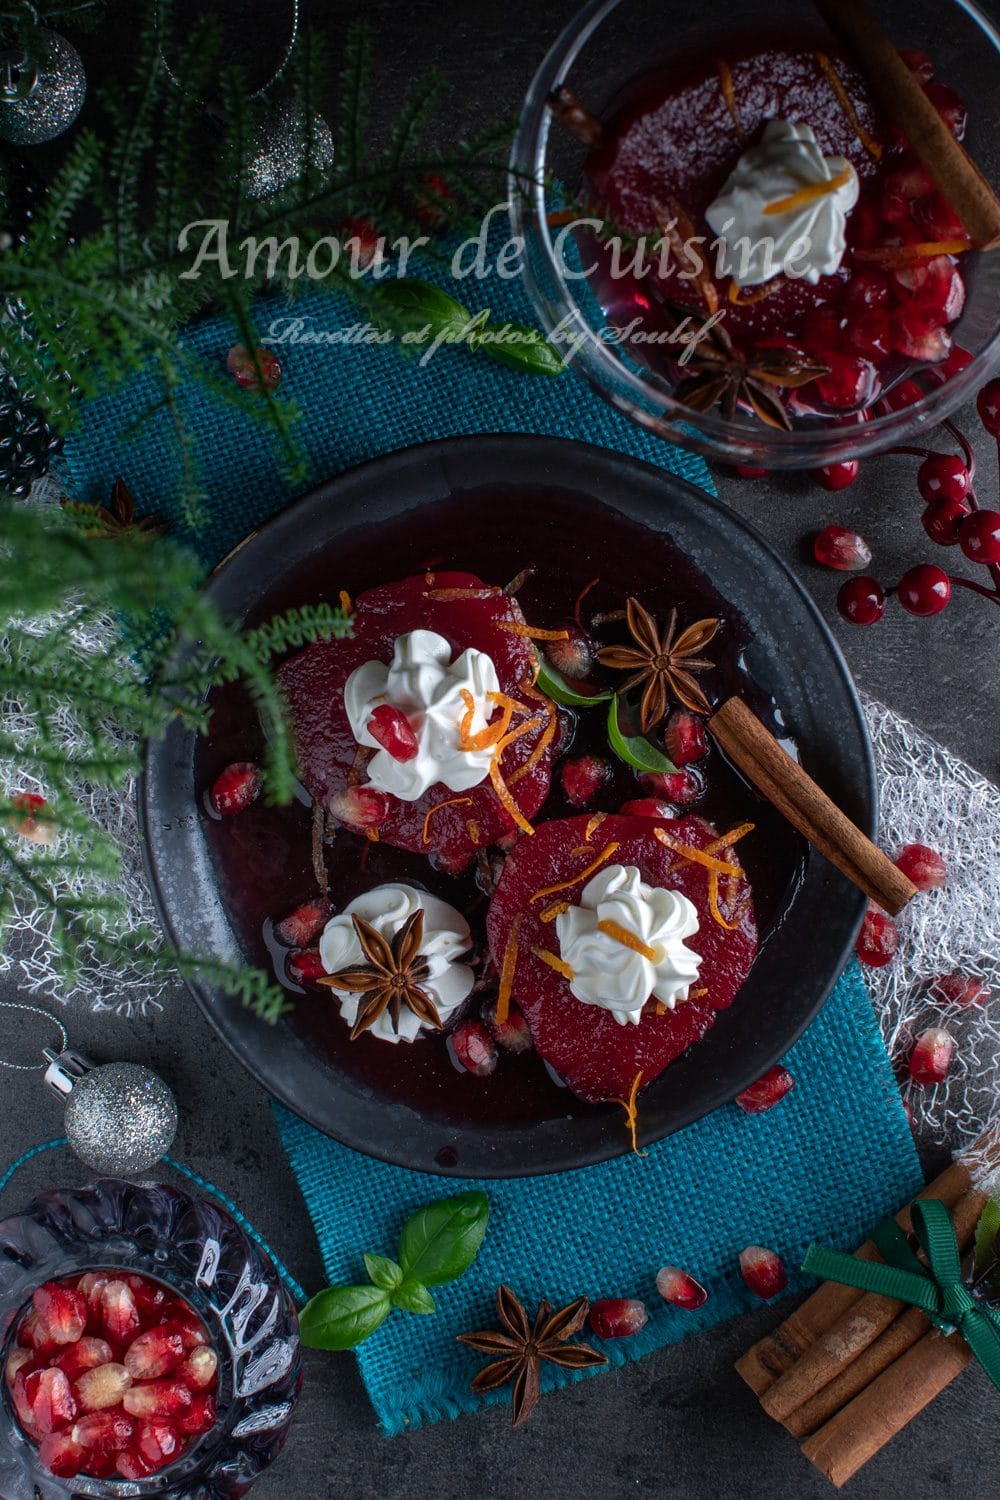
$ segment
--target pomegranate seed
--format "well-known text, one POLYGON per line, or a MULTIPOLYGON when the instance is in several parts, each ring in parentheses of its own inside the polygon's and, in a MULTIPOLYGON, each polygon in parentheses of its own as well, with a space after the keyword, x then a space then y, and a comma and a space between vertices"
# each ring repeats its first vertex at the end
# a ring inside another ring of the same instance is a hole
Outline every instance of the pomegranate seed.
POLYGON ((929 325, 920 307, 904 307, 897 310, 893 318, 892 330, 894 347, 897 352, 909 358, 933 364, 945 359, 951 350, 951 338, 943 326, 929 325))
POLYGON ((547 642, 545 646, 545 656, 552 666, 563 676, 571 680, 578 681, 586 678, 594 664, 595 657, 593 644, 589 636, 574 624, 566 627, 568 634, 565 639, 547 642))
POLYGON ((764 1301, 776 1296, 787 1287, 787 1275, 782 1261, 774 1250, 759 1246, 749 1246, 740 1253, 739 1260, 741 1276, 746 1286, 764 1301))
POLYGON ((915 75, 921 83, 927 83, 933 76, 933 65, 928 55, 919 49, 907 48, 898 48, 898 53, 907 66, 915 75))
POLYGON ((7 820, 9 826, 22 837, 40 846, 49 846, 54 843, 57 832, 56 826, 51 817, 39 818, 33 815, 48 805, 44 796, 33 793, 19 793, 10 798, 12 807, 18 810, 9 814, 7 820))
POLYGON ((962 500, 943 499, 927 506, 921 518, 924 529, 928 536, 939 545, 948 546, 956 545, 959 541, 959 531, 964 518, 970 514, 970 506, 962 500))
POLYGON ((263 783, 260 769, 251 762, 237 762, 226 767, 213 784, 210 794, 210 802, 215 812, 220 816, 231 816, 244 810, 254 803, 260 795, 263 783))
POLYGON ((157 1466, 150 1463, 138 1449, 128 1449, 117 1456, 116 1467, 117 1473, 124 1479, 133 1481, 143 1479, 150 1476, 156 1472, 157 1466))
POLYGON ((166 1325, 151 1329, 137 1337, 129 1348, 124 1360, 125 1367, 132 1379, 145 1381, 157 1379, 174 1372, 185 1357, 185 1343, 179 1332, 166 1325))
POLYGON ((560 772, 563 794, 570 805, 576 808, 584 808, 592 805, 612 775, 611 765, 605 758, 587 754, 566 759, 561 763, 560 772))
POLYGON ((650 818, 662 821, 674 821, 677 817, 677 809, 665 800, 654 798, 643 798, 626 801, 618 810, 621 815, 650 818))
POLYGON ((22 1322, 18 1335, 18 1342, 24 1347, 30 1348, 40 1355, 49 1356, 57 1352, 60 1346, 56 1345, 48 1336, 36 1312, 32 1310, 22 1322))
POLYGON ((924 373, 934 379, 943 382, 956 376, 972 362, 973 357, 971 352, 954 343, 948 358, 933 370, 924 373))
POLYGON ((201 1393, 194 1396, 190 1408, 178 1417, 176 1423, 179 1431, 188 1436, 196 1436, 208 1431, 215 1425, 216 1415, 216 1401, 210 1393, 201 1393))
POLYGON ((207 1345, 209 1341, 208 1333, 200 1318, 181 1303, 171 1321, 171 1327, 179 1333, 184 1341, 186 1350, 190 1352, 198 1347, 207 1345))
POLYGON ((31 1408, 34 1427, 41 1434, 46 1435, 66 1427, 73 1421, 77 1413, 77 1404, 67 1378, 60 1369, 46 1369, 31 1373, 24 1379, 24 1394, 31 1408))
POLYGON ((674 773, 643 773, 640 778, 644 784, 653 794, 679 806, 689 805, 698 800, 705 790, 705 779, 703 773, 693 766, 687 766, 674 773))
POLYGON ((987 432, 994 436, 1000 437, 1000 377, 991 380, 980 389, 977 398, 977 408, 980 419, 987 432))
POLYGON ((938 976, 932 980, 929 991, 930 998, 944 1005, 953 1005, 963 1008, 975 1005, 985 1005, 991 998, 990 988, 982 979, 957 974, 938 976))
POLYGON ((219 1361, 215 1350, 208 1346, 204 1345, 191 1350, 177 1371, 177 1377, 194 1392, 212 1387, 216 1383, 219 1361))
POLYGON ((639 1332, 648 1322, 649 1315, 644 1303, 635 1299, 598 1299, 590 1305, 587 1324, 593 1333, 603 1339, 613 1339, 627 1337, 639 1332))
POLYGON ((142 1423, 138 1431, 136 1446, 138 1452, 155 1471, 176 1457, 181 1448, 181 1437, 176 1427, 162 1418, 158 1418, 142 1423))
POLYGON ((16 1377, 20 1370, 24 1370, 25 1376, 30 1373, 29 1366, 33 1367, 35 1356, 31 1350, 19 1347, 12 1350, 8 1356, 5 1368, 5 1377, 8 1388, 12 1388, 16 1377))
POLYGON ((837 598, 837 606, 842 617, 853 624, 865 626, 878 622, 884 615, 886 598, 884 590, 877 579, 864 575, 860 575, 846 581, 840 588, 837 598))
POLYGON ((839 314, 824 306, 812 309, 806 316, 803 326, 803 334, 806 344, 826 363, 831 363, 833 354, 841 347, 844 330, 844 322, 839 314))
POLYGON ((359 275, 371 269, 378 271, 386 261, 386 238, 365 218, 351 217, 344 220, 341 226, 341 238, 343 246, 350 251, 352 274, 359 275))
POLYGON ((366 726, 367 731, 394 760, 405 763, 414 759, 419 753, 418 741, 406 715, 398 708, 389 704, 383 704, 375 708, 366 726))
POLYGON ((881 401, 879 406, 890 412, 904 409, 923 399, 926 393, 913 379, 907 379, 899 383, 886 392, 881 401))
POLYGON ((53 1361, 54 1366, 62 1370, 72 1383, 87 1371, 112 1362, 114 1357, 110 1344, 102 1338, 92 1337, 82 1337, 78 1343, 70 1346, 53 1361))
POLYGON ((516 1054, 528 1052, 533 1048, 532 1035, 526 1019, 520 1009, 509 1001, 506 1019, 501 1022, 497 1020, 497 1005, 494 999, 481 1007, 482 1019, 490 1035, 502 1049, 516 1054))
POLYGON ((867 910, 855 945, 859 960, 871 967, 884 967, 891 961, 896 952, 898 944, 898 930, 892 918, 870 906, 867 910))
POLYGON ((776 1065, 736 1096, 735 1103, 748 1114, 757 1114, 769 1111, 785 1097, 794 1086, 794 1078, 788 1070, 780 1065, 776 1065))
POLYGON ((101 1291, 101 1314, 105 1332, 113 1343, 125 1344, 140 1331, 140 1321, 134 1293, 124 1280, 114 1280, 108 1282, 101 1291))
POLYGON ((76 1383, 75 1389, 81 1409, 88 1411, 99 1411, 118 1406, 132 1384, 133 1376, 124 1364, 109 1363, 84 1372, 76 1383))
POLYGON ((11 1399, 15 1414, 20 1424, 28 1434, 37 1437, 42 1436, 36 1427, 33 1405, 28 1395, 26 1383, 32 1373, 42 1373, 35 1371, 30 1371, 25 1367, 16 1373, 11 1390, 11 1399))
POLYGON ((885 311, 871 311, 851 322, 847 336, 847 341, 853 349, 867 358, 877 360, 882 359, 892 352, 893 343, 892 324, 889 313, 885 311))
POLYGON ((163 1379, 132 1386, 125 1394, 122 1403, 126 1412, 131 1416, 143 1418, 172 1417, 184 1411, 191 1405, 192 1394, 187 1387, 178 1380, 163 1379))
POLYGON ((473 1020, 466 1020, 458 1025, 449 1037, 448 1046, 450 1053, 461 1069, 481 1077, 489 1076, 494 1072, 498 1059, 497 1047, 483 1025, 473 1020))
POLYGON ((81 1472, 85 1456, 83 1451, 68 1433, 53 1433, 44 1437, 39 1449, 39 1459, 43 1467, 56 1478, 76 1478, 81 1472))
POLYGON ((703 1306, 708 1299, 708 1293, 705 1287, 689 1274, 676 1266, 666 1265, 659 1270, 656 1277, 656 1287, 663 1300, 674 1306, 687 1310, 695 1310, 703 1306))
POLYGON ((826 356, 826 361, 830 366, 829 373, 816 379, 815 386, 816 394, 825 405, 835 410, 848 410, 868 404, 878 393, 880 382, 874 366, 869 359, 859 356, 831 353, 826 356))
POLYGON ((88 1311, 91 1316, 99 1316, 101 1309, 101 1296, 103 1289, 112 1278, 108 1274, 87 1273, 78 1280, 77 1289, 86 1299, 88 1306, 88 1311))
POLYGON ((32 1302, 38 1318, 39 1332, 44 1342, 60 1345, 74 1344, 83 1336, 86 1326, 87 1308, 85 1298, 76 1290, 53 1283, 46 1283, 33 1293, 32 1302))
POLYGON ((961 219, 940 192, 935 191, 924 198, 916 205, 916 216, 920 224, 930 233, 930 237, 936 241, 962 240, 968 238, 967 232, 961 219))
POLYGON ((908 570, 900 580, 897 589, 900 605, 910 613, 920 617, 929 617, 940 613, 949 602, 952 587, 950 578, 941 568, 933 564, 922 564, 908 570))
POLYGON ((305 948, 311 945, 321 934, 332 913, 332 906, 327 898, 320 895, 303 903, 274 925, 274 935, 277 941, 290 948, 305 948))
POLYGON ((280 383, 282 371, 278 357, 269 349, 258 347, 254 350, 260 370, 259 376, 249 349, 244 345, 236 345, 229 350, 226 361, 227 367, 241 389, 274 391, 280 383))
POLYGON ((869 546, 860 535, 840 526, 828 525, 815 536, 813 547, 815 558, 820 564, 839 571, 849 571, 866 565, 871 562, 872 555, 869 546))
POLYGON ((962 99, 954 90, 937 80, 932 79, 924 85, 924 91, 935 107, 954 137, 960 141, 964 138, 967 121, 967 109, 962 99))
POLYGON ((854 459, 832 462, 810 472, 810 477, 824 489, 835 492, 845 489, 855 482, 860 472, 860 462, 854 459))
POLYGON ((844 298, 844 309, 849 318, 853 319, 869 311, 883 307, 889 302, 889 283, 887 277, 878 270, 855 271, 848 285, 844 298))
POLYGON ((327 975, 317 947, 291 951, 286 958, 285 964, 288 977, 295 983, 305 987, 315 985, 318 980, 327 975))
POLYGON ((427 173, 422 180, 426 192, 418 195, 415 200, 415 208, 421 223, 428 227, 437 227, 445 221, 453 195, 445 179, 438 173, 427 173))
POLYGON ((707 743, 703 721, 700 716, 686 709, 679 709, 670 714, 664 732, 664 741, 669 758, 679 768, 701 759, 707 752, 707 743))
POLYGON ((948 1030, 938 1027, 927 1028, 919 1037, 909 1058, 909 1073, 914 1082, 922 1086, 933 1086, 943 1081, 949 1070, 954 1050, 954 1039, 948 1030))
POLYGON ((1000 511, 978 510, 962 521, 959 530, 959 543, 964 554, 974 562, 985 565, 991 565, 1000 561, 1000 511))
POLYGON ((928 502, 943 500, 964 501, 971 487, 971 476, 962 458, 957 455, 941 453, 934 453, 924 460, 918 471, 917 482, 921 496, 928 502))
POLYGON ((921 892, 944 886, 947 872, 945 862, 937 852, 924 844, 914 843, 904 847, 894 862, 897 868, 902 871, 921 892))
POLYGON ((389 794, 369 786, 353 786, 331 794, 328 799, 328 807, 333 816, 351 830, 364 832, 383 823, 391 810, 392 800, 389 794))

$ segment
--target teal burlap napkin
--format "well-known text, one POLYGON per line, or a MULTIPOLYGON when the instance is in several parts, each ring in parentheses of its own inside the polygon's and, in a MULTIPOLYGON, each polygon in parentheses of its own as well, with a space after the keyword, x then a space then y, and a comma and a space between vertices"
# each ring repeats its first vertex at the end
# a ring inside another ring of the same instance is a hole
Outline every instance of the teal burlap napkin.
MULTIPOLYGON (((911 1136, 863 983, 852 969, 788 1059, 797 1086, 773 1113, 750 1118, 731 1105, 652 1149, 645 1158, 630 1157, 570 1174, 487 1184, 493 1214, 487 1241, 474 1267, 459 1283, 436 1291, 440 1312, 434 1317, 394 1315, 357 1354, 382 1430, 393 1433, 476 1408, 468 1383, 481 1361, 454 1342, 457 1331, 492 1324, 494 1287, 504 1279, 526 1300, 631 1294, 645 1299, 653 1315, 641 1335, 605 1346, 612 1364, 622 1364, 736 1314, 755 1302, 738 1277, 737 1252, 752 1242, 777 1248, 798 1287, 797 1265, 811 1239, 848 1249, 864 1238, 873 1223, 913 1193, 922 1181, 911 1136), (679 1264, 711 1288, 708 1303, 694 1314, 662 1305, 653 1281, 663 1263, 679 1264)), ((279 395, 299 405, 316 482, 387 451, 449 435, 504 431, 563 435, 630 453, 712 488, 703 462, 654 438, 616 414, 570 373, 554 380, 521 376, 462 350, 443 350, 422 369, 395 349, 313 340, 279 347, 284 372, 279 395)), ((326 1139, 282 1109, 278 1124, 317 1229, 328 1276, 337 1282, 358 1280, 363 1250, 393 1253, 407 1213, 453 1186, 375 1162, 326 1139)), ((143 511, 157 510, 180 526, 175 500, 178 465, 175 430, 162 409, 149 414, 156 386, 143 380, 90 405, 79 433, 67 444, 66 465, 76 499, 103 502, 115 475, 125 477, 143 511)), ((208 486, 210 521, 193 539, 207 565, 292 499, 270 439, 257 427, 190 388, 180 418, 194 438, 208 486)), ((260 319, 301 317, 303 331, 335 333, 357 322, 357 313, 341 298, 314 292, 288 309, 271 304, 260 319)), ((474 312, 488 304, 499 316, 534 321, 521 284, 493 279, 458 289, 474 312)), ((221 370, 233 336, 215 319, 191 330, 189 348, 221 370)), ((548 1366, 543 1382, 562 1384, 575 1376, 548 1366)))

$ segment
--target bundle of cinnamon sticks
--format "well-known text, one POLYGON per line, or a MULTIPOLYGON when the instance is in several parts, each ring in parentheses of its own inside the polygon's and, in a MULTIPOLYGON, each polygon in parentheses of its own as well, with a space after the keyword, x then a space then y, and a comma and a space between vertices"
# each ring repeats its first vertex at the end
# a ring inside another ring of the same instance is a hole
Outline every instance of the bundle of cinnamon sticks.
MULTIPOLYGON (((772 1333, 752 1347, 735 1368, 758 1396, 764 1409, 801 1441, 802 1452, 839 1488, 949 1384, 971 1362, 971 1351, 958 1333, 946 1337, 916 1308, 879 1294, 865 1293, 835 1282, 826 1282, 772 1333)), ((949 1208, 961 1253, 969 1249, 987 1196, 973 1185, 969 1167, 956 1161, 918 1196, 938 1199, 949 1208)), ((970 1156, 979 1170, 1000 1167, 1000 1134, 978 1142, 970 1156)), ((880 1260, 873 1242, 866 1242, 856 1253, 861 1259, 880 1260)), ((909 1206, 895 1217, 906 1233, 911 1229, 909 1206)))

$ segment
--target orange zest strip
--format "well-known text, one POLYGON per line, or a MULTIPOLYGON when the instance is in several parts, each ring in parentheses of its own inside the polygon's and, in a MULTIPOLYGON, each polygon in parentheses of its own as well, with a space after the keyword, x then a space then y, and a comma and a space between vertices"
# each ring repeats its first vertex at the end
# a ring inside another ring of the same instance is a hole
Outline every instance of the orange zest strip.
POLYGON ((739 875, 743 873, 738 866, 717 859, 703 850, 675 841, 663 828, 657 827, 653 830, 654 835, 664 846, 685 858, 718 874, 739 875))
POLYGON ((480 828, 477 822, 471 818, 466 821, 466 829, 471 842, 475 845, 478 845, 480 841, 480 828))
POLYGON ((973 248, 971 241, 967 239, 920 242, 905 245, 880 247, 869 249, 856 249, 851 253, 858 262, 870 262, 892 266, 901 266, 917 264, 922 260, 943 255, 959 255, 973 248))
POLYGON ((721 910, 719 903, 719 873, 714 870, 709 873, 708 888, 708 894, 710 910, 715 921, 724 929, 730 931, 734 930, 740 926, 742 921, 742 913, 734 920, 730 921, 726 919, 721 910))
POLYGON ((550 711, 547 723, 543 732, 528 758, 513 774, 510 778, 509 785, 514 785, 530 772, 536 766, 555 736, 558 725, 557 717, 554 711, 550 711))
POLYGON ((425 582, 429 587, 433 585, 436 575, 434 571, 427 569, 424 575, 425 582))
POLYGON ((626 1118, 626 1127, 630 1136, 633 1153, 644 1158, 648 1153, 639 1151, 637 1143, 637 1127, 638 1123, 637 1108, 637 1096, 643 1075, 640 1070, 633 1081, 628 1100, 618 1099, 611 1101, 618 1104, 625 1110, 626 1118))
POLYGON ((506 943, 501 970, 498 996, 496 1006, 496 1021, 501 1024, 507 1020, 518 953, 519 932, 523 914, 519 913, 515 917, 506 943))
POLYGON ((425 591, 423 597, 439 601, 447 601, 476 599, 483 600, 493 598, 502 591, 494 587, 472 588, 454 588, 441 588, 425 591))
POLYGON ((351 596, 346 589, 339 590, 339 599, 342 610, 347 614, 353 614, 353 605, 351 596))
POLYGON ((785 280, 779 276, 774 278, 758 291, 745 296, 741 296, 741 289, 734 281, 730 282, 727 294, 729 302, 735 306, 749 306, 761 302, 771 295, 785 280))
POLYGON ((864 148, 875 161, 881 160, 882 147, 870 134, 861 123, 854 106, 830 58, 825 53, 817 51, 815 56, 840 106, 864 148))
POLYGON ((508 814, 522 831, 530 835, 534 834, 534 828, 524 816, 511 794, 502 776, 499 765, 499 757, 495 755, 490 764, 489 773, 491 783, 499 801, 508 814))
POLYGON ((561 900, 553 903, 539 914, 539 920, 544 923, 552 922, 557 916, 570 909, 571 903, 565 900, 561 900))
POLYGON ((644 942, 636 934, 612 919, 599 919, 596 925, 597 930, 612 938, 616 942, 650 961, 655 962, 657 955, 657 950, 644 942))
POLYGON ((545 629, 534 627, 514 621, 500 621, 498 627, 520 636, 536 640, 564 640, 569 638, 569 633, 566 629, 560 630, 545 629))
POLYGON ((377 828, 373 827, 369 827, 366 831, 366 837, 371 843, 379 842, 380 837, 377 828))
POLYGON ((539 959, 568 981, 571 982, 575 976, 571 967, 555 954, 546 948, 533 947, 531 951, 539 959))
POLYGON ((736 101, 731 69, 727 61, 721 57, 716 59, 716 67, 719 79, 720 89, 728 112, 733 122, 738 140, 742 145, 745 139, 736 101))
POLYGON ((592 579, 586 584, 577 597, 574 606, 574 619, 578 629, 583 630, 584 628, 581 622, 581 611, 584 601, 593 588, 601 581, 599 576, 592 579))
POLYGON ((599 855, 586 867, 576 875, 571 878, 540 889, 531 896, 531 903, 572 887, 584 880, 617 851, 620 843, 613 841, 608 843, 599 855))
POLYGON ((767 204, 762 211, 765 216, 772 216, 794 211, 835 192, 850 181, 853 169, 848 163, 841 172, 829 179, 804 186, 787 196, 767 204))
POLYGON ((471 804, 472 800, 469 796, 458 796, 443 801, 430 808, 426 814, 423 821, 422 844, 427 845, 430 839, 430 820, 438 811, 450 805, 471 804))
POLYGON ((585 842, 589 843, 594 833, 603 822, 607 815, 604 811, 593 814, 586 826, 584 838, 585 842))
POLYGON ((708 845, 705 852, 709 854, 715 854, 719 849, 730 848, 747 835, 755 830, 755 823, 747 822, 737 826, 708 845))
POLYGON ((709 990, 705 987, 700 987, 697 989, 689 991, 689 999, 695 999, 707 994, 709 990))

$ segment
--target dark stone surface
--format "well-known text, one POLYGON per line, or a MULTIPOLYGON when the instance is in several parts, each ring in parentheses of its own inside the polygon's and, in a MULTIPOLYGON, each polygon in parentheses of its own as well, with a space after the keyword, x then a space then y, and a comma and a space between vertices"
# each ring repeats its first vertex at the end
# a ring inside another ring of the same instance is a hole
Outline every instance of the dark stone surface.
MULTIPOLYGON (((286 1455, 254 1492, 262 1500, 329 1500, 344 1494, 364 1500, 462 1500, 526 1496, 533 1500, 603 1500, 634 1493, 687 1500, 739 1500, 762 1494, 773 1500, 823 1500, 830 1490, 732 1372, 733 1360, 784 1314, 785 1306, 763 1310, 625 1370, 600 1377, 544 1401, 526 1429, 511 1435, 503 1408, 393 1440, 379 1438, 350 1356, 310 1356, 299 1418, 286 1455)), ((108 1015, 69 1015, 75 1045, 103 1060, 120 1057, 153 1062, 176 1091, 183 1114, 176 1155, 234 1196, 307 1287, 319 1286, 322 1274, 312 1231, 279 1145, 265 1097, 227 1056, 184 991, 175 993, 163 1013, 130 1022, 108 1015)), ((1000 611, 965 593, 938 620, 917 621, 893 609, 881 627, 865 631, 834 625, 858 682, 994 777, 997 772, 996 654, 1000 611)), ((510 0, 498 7, 449 0, 372 0, 365 10, 377 32, 387 108, 411 78, 436 65, 456 83, 456 122, 514 109, 544 49, 574 8, 573 0, 510 0)), ((830 519, 856 527, 868 537, 884 581, 935 552, 921 531, 912 458, 870 460, 855 488, 833 497, 798 478, 748 483, 719 475, 722 497, 759 527, 832 617, 838 578, 810 564, 801 539, 830 519)), ((994 1391, 977 1368, 968 1372, 851 1483, 852 1500, 929 1500, 933 1495, 981 1495, 1000 1458, 994 1391)), ((31 1078, 3 1075, 0 1153, 1 1162, 61 1130, 60 1107, 31 1078)), ((32 1162, 5 1197, 8 1212, 46 1185, 84 1180, 84 1172, 62 1154, 32 1162)), ((323 22, 335 57, 353 5, 312 3, 312 15, 323 22)), ((996 466, 982 441, 984 492, 995 493, 996 466)), ((286 10, 274 0, 261 25, 279 34, 286 10)), ((359 1205, 359 1249, 364 1243, 364 1205, 359 1205)), ((85 57, 99 44, 83 39, 85 57)), ((975 414, 962 414, 971 433, 975 414)))

